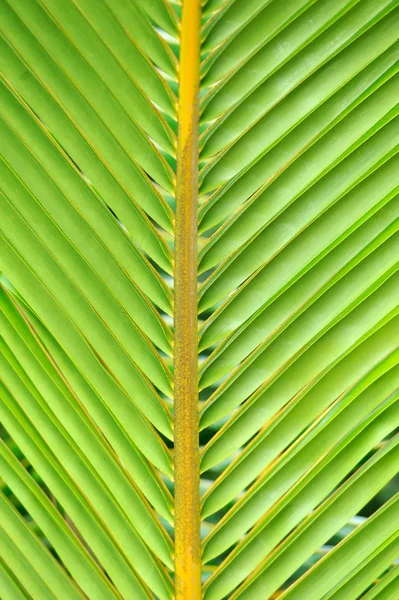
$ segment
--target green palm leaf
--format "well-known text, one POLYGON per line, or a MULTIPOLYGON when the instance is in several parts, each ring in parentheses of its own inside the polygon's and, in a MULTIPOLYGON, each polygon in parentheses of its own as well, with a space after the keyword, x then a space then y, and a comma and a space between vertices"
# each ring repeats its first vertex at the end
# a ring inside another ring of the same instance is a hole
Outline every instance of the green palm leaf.
POLYGON ((1 136, 0 187, 0 597, 5 600, 151 599, 394 600, 399 596, 399 491, 397 479, 399 459, 399 159, 399 5, 397 0, 146 0, 0 0, 0 132, 1 136))

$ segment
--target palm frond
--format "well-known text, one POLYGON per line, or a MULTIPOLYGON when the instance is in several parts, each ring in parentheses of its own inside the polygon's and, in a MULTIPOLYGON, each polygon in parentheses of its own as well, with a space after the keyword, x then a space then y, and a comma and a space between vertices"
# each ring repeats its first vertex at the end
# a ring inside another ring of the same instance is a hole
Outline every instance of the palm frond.
POLYGON ((5 600, 153 599, 200 600, 393 600, 399 596, 399 497, 397 476, 399 457, 399 112, 399 0, 145 0, 1 0, 0 73, 0 230, 0 597, 5 600))

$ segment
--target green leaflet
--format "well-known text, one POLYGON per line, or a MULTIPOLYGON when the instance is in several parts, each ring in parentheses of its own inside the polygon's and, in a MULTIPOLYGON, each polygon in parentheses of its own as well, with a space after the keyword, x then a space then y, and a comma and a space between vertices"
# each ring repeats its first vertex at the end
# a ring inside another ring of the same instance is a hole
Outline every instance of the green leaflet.
MULTIPOLYGON (((258 479, 225 518, 224 522, 215 527, 206 542, 206 557, 219 552, 236 540, 262 517, 273 493, 282 494, 310 468, 315 459, 322 460, 324 453, 333 448, 336 442, 346 435, 359 423, 358 429, 360 433, 368 425, 367 415, 395 390, 398 384, 399 371, 395 366, 399 351, 395 350, 375 368, 361 378, 357 372, 352 377, 352 384, 347 393, 343 393, 336 402, 329 406, 316 406, 315 398, 321 386, 316 386, 282 414, 279 420, 275 423, 248 449, 246 457, 240 462, 247 467, 247 471, 252 471, 251 453, 259 455, 262 450, 264 459, 257 464, 258 471, 267 459, 278 458, 278 451, 292 443, 291 447, 269 472, 258 479), (305 423, 308 427, 305 433, 295 441, 305 423), (312 423, 313 415, 317 419, 312 423)), ((213 495, 209 495, 204 505, 204 511, 215 502, 215 489, 213 495)), ((337 381, 337 390, 342 389, 350 380, 348 375, 346 381, 342 378, 337 381)), ((222 482, 220 493, 228 493, 222 482)), ((251 475, 255 476, 253 472, 247 474, 245 484, 251 475)), ((234 475, 230 479, 230 486, 234 480, 234 475)), ((334 371, 336 377, 340 374, 334 371)), ((330 456, 325 460, 330 461, 330 456)))
MULTIPOLYGON (((6 447, 1 446, 1 467, 2 477, 17 490, 20 496, 45 533, 55 546, 70 570, 74 573, 81 588, 90 596, 96 594, 100 597, 111 598, 116 597, 106 580, 88 553, 82 548, 68 527, 49 500, 36 484, 32 483, 16 459, 6 447)), ((43 562, 39 568, 39 572, 45 573, 47 569, 43 569, 43 562)), ((50 564, 48 570, 54 570, 54 565, 50 564)), ((72 593, 76 595, 77 591, 72 589, 72 593)), ((31 532, 27 537, 33 536, 31 532)), ((3 500, 4 510, 6 506, 3 500)), ((62 578, 62 573, 58 576, 62 578)))
MULTIPOLYGON (((312 384, 301 391, 281 411, 281 398, 276 402, 277 406, 270 405, 270 410, 274 409, 276 416, 257 436, 208 493, 204 503, 204 511, 212 512, 224 504, 259 475, 268 463, 277 458, 278 454, 298 437, 305 428, 312 425, 312 420, 321 417, 334 397, 340 397, 348 386, 352 386, 376 364, 384 358, 385 352, 397 348, 397 317, 392 323, 389 322, 362 341, 357 351, 356 344, 346 356, 339 359, 317 377, 312 384), (385 348, 382 343, 392 325, 394 326, 391 337, 385 348), (319 392, 325 392, 322 404, 318 402, 319 392), (375 353, 369 354, 374 343, 376 344, 375 353)), ((254 430, 254 421, 259 418, 259 412, 266 406, 262 403, 267 401, 278 388, 288 384, 283 378, 263 394, 258 405, 254 402, 252 411, 250 406, 238 415, 237 422, 241 419, 244 439, 249 437, 254 430)), ((237 430, 234 420, 229 422, 210 452, 219 450, 218 445, 224 451, 232 452, 244 440, 234 438, 237 430)), ((264 484, 259 483, 259 488, 264 484)))
MULTIPOLYGON (((200 229, 205 230, 215 224, 219 223, 260 188, 264 188, 304 152, 341 120, 361 102, 397 72, 397 61, 399 49, 399 43, 391 46, 356 75, 318 106, 298 123, 291 119, 292 127, 287 131, 276 129, 276 133, 272 138, 272 143, 269 151, 246 171, 236 174, 229 183, 213 194, 200 206, 199 215, 201 220, 200 229)), ((271 131, 279 127, 279 120, 269 119, 271 131)), ((314 90, 319 89, 316 84, 314 90)), ((295 106, 299 107, 296 101, 295 106)))
POLYGON ((254 314, 274 292, 282 287, 302 271, 316 258, 320 258, 329 250, 335 247, 339 241, 358 227, 370 216, 376 212, 397 194, 397 183, 395 175, 397 164, 397 158, 393 158, 371 175, 370 179, 352 190, 342 199, 342 203, 335 205, 310 227, 304 231, 305 235, 293 239, 292 243, 282 248, 282 255, 276 257, 278 266, 290 256, 290 269, 285 272, 279 269, 281 279, 274 285, 274 279, 270 277, 275 263, 271 266, 267 263, 262 267, 215 312, 207 325, 201 340, 201 347, 213 344, 221 339, 254 314), (311 252, 305 253, 306 244, 311 237, 313 242, 311 252), (321 233, 321 229, 327 230, 327 223, 331 236, 321 233), (359 197, 364 199, 363 211, 359 206, 359 197))
MULTIPOLYGON (((290 220, 291 214, 300 211, 304 220, 308 214, 312 220, 314 214, 307 209, 306 200, 317 197, 325 193, 325 187, 335 190, 324 197, 320 208, 324 209, 330 205, 329 200, 340 198, 374 170, 396 146, 398 121, 394 119, 391 123, 387 123, 395 113, 390 113, 393 103, 378 106, 378 100, 384 101, 385 91, 389 92, 399 84, 399 76, 387 83, 387 91, 383 85, 380 94, 373 95, 370 100, 353 112, 342 125, 334 130, 311 149, 283 177, 252 202, 243 209, 232 224, 221 233, 203 256, 205 270, 213 266, 213 260, 225 263, 218 269, 217 276, 227 279, 224 273, 244 248, 246 249, 252 270, 246 272, 237 265, 236 269, 241 277, 252 274, 264 261, 264 253, 255 258, 254 251, 264 239, 264 228, 271 226, 277 226, 282 219, 290 220), (375 126, 367 131, 362 121, 367 112, 370 117, 368 124, 376 119, 375 126), (314 172, 309 171, 303 177, 300 174, 304 166, 310 159, 314 172), (266 206, 272 199, 275 212, 268 213, 266 206), (350 135, 344 136, 343 127, 350 126, 350 135), (265 226, 260 228, 261 218, 265 220, 265 226), (326 175, 321 181, 317 182, 321 175, 326 175), (297 200, 293 206, 291 198, 297 200), (224 261, 228 255, 230 261, 224 261), (237 228, 241 232, 237 236, 237 228), (284 193, 285 200, 281 201, 284 193), (291 190, 288 196, 287 189, 291 190), (389 84, 394 84, 392 89, 389 84)), ((207 292, 210 286, 208 282, 204 288, 207 292)), ((289 233, 294 236, 296 230, 292 229, 289 233)), ((213 284, 216 278, 216 272, 211 281, 213 284)), ((237 276, 235 283, 241 283, 237 276)))
MULTIPOLYGON (((171 546, 166 537, 162 533, 148 507, 144 502, 138 488, 132 485, 128 478, 123 475, 115 458, 110 452, 97 432, 86 417, 81 407, 64 384, 62 392, 50 378, 45 369, 40 368, 37 360, 29 353, 14 329, 2 320, 1 325, 1 332, 11 351, 16 364, 24 364, 26 376, 25 386, 37 390, 37 397, 40 398, 42 408, 50 415, 54 415, 58 420, 61 416, 67 430, 95 471, 100 474, 106 487, 110 490, 120 490, 117 495, 121 498, 124 509, 139 532, 145 532, 149 545, 168 563, 171 546)), ((47 358, 41 354, 42 362, 47 358)), ((40 351, 36 344, 36 352, 40 351)), ((47 362, 47 368, 52 367, 47 362)), ((60 423, 55 421, 60 429, 60 423)))
POLYGON ((143 0, 137 0, 137 4, 149 15, 151 19, 165 31, 176 38, 178 34, 178 25, 179 25, 177 16, 173 10, 165 0, 150 0, 147 2, 143 0))
MULTIPOLYGON (((104 121, 98 113, 79 91, 72 81, 50 56, 15 13, 9 11, 8 5, 2 2, 2 18, 7 25, 7 32, 10 37, 10 41, 28 62, 33 60, 34 68, 44 85, 53 91, 65 109, 71 116, 79 128, 111 166, 123 184, 140 203, 144 204, 149 214, 159 220, 166 229, 171 229, 171 218, 170 212, 160 196, 150 184, 146 176, 140 169, 129 152, 129 148, 125 148, 123 143, 104 121), (142 198, 146 198, 146 204, 142 198)), ((130 147, 131 139, 127 140, 125 125, 129 118, 123 113, 121 117, 120 133, 130 147)), ((150 149, 149 142, 145 142, 145 137, 138 133, 143 139, 146 147, 150 149)), ((123 109, 114 108, 119 112, 123 109)), ((155 154, 150 151, 150 156, 155 154)))
MULTIPOLYGON (((399 547, 399 541, 396 532, 386 541, 380 546, 360 564, 354 572, 353 571, 337 586, 338 590, 333 590, 329 597, 338 600, 347 594, 348 600, 355 599, 357 594, 367 589, 378 577, 383 572, 395 561, 399 547)), ((343 559, 347 558, 346 552, 343 559)))
POLYGON ((392 593, 396 593, 398 581, 398 569, 399 568, 395 567, 387 574, 366 594, 365 598, 368 600, 376 599, 381 600, 388 600, 392 593))
MULTIPOLYGON (((132 402, 127 394, 97 360, 90 347, 64 311, 16 253, 15 253, 5 241, 2 246, 2 255, 7 261, 5 266, 14 267, 13 272, 16 282, 22 291, 25 285, 29 286, 29 292, 26 296, 40 315, 45 316, 44 322, 49 323, 56 336, 60 329, 65 334, 61 336, 67 352, 78 362, 80 368, 93 386, 101 394, 107 389, 107 401, 113 405, 113 410, 121 416, 129 414, 133 417, 129 421, 127 425, 129 433, 134 432, 138 447, 146 454, 150 453, 153 459, 157 456, 156 464, 168 473, 170 469, 167 453, 160 444, 154 432, 132 402), (145 433, 141 436, 140 431, 145 433), (137 432, 140 438, 136 437, 137 432)), ((145 386, 151 392, 150 388, 145 386)))
MULTIPOLYGON (((349 514, 354 514, 356 506, 360 506, 378 490, 378 486, 384 485, 395 473, 395 458, 397 454, 398 439, 394 439, 391 443, 361 468, 356 475, 340 488, 298 527, 296 531, 283 542, 264 562, 259 570, 233 596, 250 597, 259 592, 260 584, 265 590, 265 574, 274 571, 275 576, 267 583, 269 593, 273 592, 273 587, 277 588, 287 569, 287 561, 294 560, 297 565, 302 558, 297 555, 294 559, 292 551, 293 546, 300 552, 309 552, 314 547, 318 547, 319 540, 328 539, 329 535, 329 527, 337 529, 341 521, 346 522, 349 514), (379 470, 379 476, 375 466, 381 458, 386 468, 379 470), (279 561, 275 561, 275 554, 284 557, 279 561), (309 535, 303 535, 303 531, 309 531, 309 535), (298 540, 297 544, 292 544, 292 540, 298 540), (392 447, 392 455, 390 451, 392 447)), ((217 578, 214 586, 209 586, 206 596, 216 598, 220 597, 221 589, 216 587, 217 578)), ((243 577, 244 571, 240 571, 236 566, 235 573, 236 578, 243 577)), ((233 586, 232 575, 230 570, 229 589, 233 586)), ((396 412, 390 413, 389 418, 394 414, 398 415, 398 406, 396 406, 396 412)), ((275 530, 272 524, 271 529, 274 534, 275 530)), ((257 564, 261 557, 257 555, 257 564)), ((225 587, 222 593, 226 593, 225 587)), ((291 563, 289 568, 293 568, 291 563)))
MULTIPOLYGON (((93 511, 89 510, 79 490, 74 488, 73 484, 68 477, 58 461, 46 447, 41 438, 16 406, 15 401, 7 391, 2 387, 2 422, 9 429, 23 451, 30 461, 42 475, 60 499, 67 512, 95 553, 119 585, 129 593, 140 593, 141 586, 136 576, 131 577, 132 574, 124 558, 119 552, 114 542, 93 511), (15 413, 10 407, 14 407, 15 413)), ((147 597, 143 589, 141 593, 143 598, 147 597)))
MULTIPOLYGON (((114 130, 118 138, 131 154, 135 145, 142 150, 139 153, 147 157, 139 163, 163 185, 172 189, 172 176, 153 147, 149 144, 148 140, 142 133, 138 126, 145 126, 145 121, 140 121, 136 124, 128 118, 128 114, 120 102, 116 101, 109 89, 82 56, 56 26, 46 13, 34 2, 21 13, 17 3, 9 2, 12 6, 47 51, 51 50, 52 57, 69 75, 72 82, 81 90, 83 94, 90 102, 98 114, 106 121, 112 121, 114 130)), ((135 101, 136 113, 146 119, 144 107, 136 96, 135 101)), ((112 65, 112 69, 108 66, 109 72, 115 72, 115 66, 112 65)), ((147 119, 153 120, 148 115, 147 119)))
MULTIPOLYGON (((47 554, 43 545, 38 542, 29 528, 0 494, 0 513, 2 521, 6 525, 6 529, 1 532, 2 539, 6 549, 9 548, 8 538, 14 542, 15 546, 20 550, 22 555, 28 555, 33 566, 44 574, 44 583, 51 593, 48 593, 43 584, 43 597, 48 598, 56 598, 57 590, 64 589, 69 596, 75 600, 81 598, 81 596, 58 566, 51 556, 47 554)), ((34 575, 30 572, 30 576, 34 580, 34 575)))
MULTIPOLYGON (((367 541, 372 536, 375 544, 378 545, 383 542, 388 538, 395 535, 395 529, 398 523, 398 496, 396 496, 374 515, 348 539, 343 541, 341 545, 326 559, 318 564, 311 575, 306 579, 306 585, 298 585, 291 590, 288 594, 285 594, 286 598, 293 597, 293 593, 298 598, 320 598, 326 589, 329 589, 331 582, 327 575, 326 568, 331 575, 331 569, 334 569, 334 580, 350 572, 351 568, 366 556, 368 552, 367 541)), ((395 555, 394 554, 391 554, 389 565, 395 555)))
MULTIPOLYGON (((156 472, 143 456, 127 433, 123 423, 123 411, 116 411, 119 415, 119 421, 101 397, 89 384, 65 352, 32 313, 31 314, 24 305, 23 310, 28 312, 30 322, 34 323, 43 343, 59 367, 68 385, 81 400, 85 408, 102 431, 111 442, 131 477, 136 481, 148 500, 152 503, 155 509, 169 522, 173 522, 172 511, 172 499, 167 489, 156 472)), ((170 467, 166 466, 162 468, 168 472, 170 467)))
POLYGON ((281 326, 286 327, 314 302, 372 252, 395 233, 399 225, 399 200, 395 198, 343 240, 320 260, 313 261, 308 269, 300 273, 300 277, 283 288, 280 294, 274 296, 258 310, 248 322, 243 324, 234 334, 226 339, 209 357, 202 367, 201 386, 209 385, 231 370, 263 341, 271 335, 277 336, 281 326))
MULTIPOLYGON (((121 508, 117 503, 112 501, 112 496, 102 484, 98 476, 85 458, 80 453, 76 445, 69 440, 70 435, 60 427, 47 407, 43 405, 42 399, 29 383, 23 380, 24 374, 11 356, 5 353, 6 358, 9 366, 5 370, 5 383, 12 396, 20 399, 20 403, 25 413, 30 416, 32 422, 37 422, 37 430, 44 443, 51 446, 56 455, 62 459, 63 464, 84 494, 93 498, 93 504, 99 515, 106 524, 112 535, 123 549, 130 561, 134 560, 137 571, 150 586, 154 586, 154 590, 166 595, 167 580, 162 568, 157 566, 147 547, 140 538, 134 528, 123 516, 121 508)), ((9 400, 9 406, 16 413, 15 400, 9 400)), ((105 464, 104 468, 106 473, 108 468, 105 464)))
MULTIPOLYGON (((247 166, 254 160, 260 157, 267 147, 262 134, 268 130, 268 119, 263 119, 258 123, 258 119, 265 116, 266 110, 270 109, 286 96, 290 89, 286 89, 277 81, 275 86, 266 84, 257 91, 255 97, 250 97, 251 104, 260 108, 249 111, 245 103, 232 114, 231 119, 224 119, 224 123, 229 134, 229 138, 222 140, 223 148, 229 148, 221 153, 212 135, 213 149, 208 138, 206 156, 212 156, 218 153, 215 167, 212 162, 210 166, 206 168, 206 175, 200 191, 204 192, 211 191, 222 184, 226 183, 230 177, 235 175, 237 170, 247 166), (243 155, 242 150, 244 142, 251 150, 243 155), (230 150, 230 143, 238 141, 230 150), (254 123, 255 127, 251 131, 247 131, 254 123)), ((351 77, 357 74, 361 67, 384 51, 387 47, 396 41, 395 33, 398 24, 399 12, 394 12, 386 16, 378 25, 365 34, 354 44, 350 45, 347 52, 339 53, 335 61, 345 61, 345 67, 338 70, 340 81, 323 77, 326 86, 335 84, 335 88, 340 87, 351 77), (371 53, 367 57, 367 47, 371 53)), ((370 16, 364 6, 358 5, 358 19, 350 19, 348 30, 348 37, 359 34, 367 23, 371 24, 374 18, 380 18, 386 12, 384 4, 391 8, 395 3, 386 1, 377 7, 371 2, 372 7, 370 16)), ((318 67, 318 60, 323 61, 323 53, 316 51, 311 54, 315 61, 314 68, 304 56, 303 62, 305 66, 302 73, 299 65, 288 65, 295 72, 294 79, 298 78, 298 82, 318 67)), ((322 36, 321 43, 325 44, 327 49, 326 59, 334 53, 334 45, 322 36)), ((318 84, 318 94, 328 96, 332 93, 318 84)), ((292 80, 289 76, 285 78, 289 86, 292 80)), ((342 38, 338 35, 339 44, 342 38)), ((341 34, 342 24, 339 30, 341 34)))
MULTIPOLYGON (((263 15, 268 17, 255 19, 254 23, 245 30, 247 46, 250 50, 249 54, 237 62, 233 61, 233 68, 226 72, 221 85, 210 91, 204 100, 205 109, 202 118, 205 120, 213 115, 218 117, 240 100, 261 81, 309 43, 356 3, 344 0, 333 4, 326 2, 313 3, 305 2, 287 2, 282 5, 271 4, 263 15), (257 40, 252 29, 258 29, 257 40), (260 51, 260 46, 266 46, 260 51), (251 78, 247 70, 250 69, 251 78)), ((218 52, 222 55, 216 59, 216 64, 207 76, 212 79, 212 74, 225 71, 230 59, 234 56, 234 45, 242 50, 244 42, 242 33, 236 41, 230 42, 228 48, 218 52)), ((240 16, 242 16, 244 7, 240 8, 240 16)), ((213 61, 216 52, 209 61, 213 61)), ((246 3, 246 10, 251 3, 246 3)))
POLYGON ((11 600, 24 600, 26 596, 24 593, 20 584, 16 582, 10 571, 9 571, 4 563, 0 559, 0 581, 2 588, 4 594, 11 600))

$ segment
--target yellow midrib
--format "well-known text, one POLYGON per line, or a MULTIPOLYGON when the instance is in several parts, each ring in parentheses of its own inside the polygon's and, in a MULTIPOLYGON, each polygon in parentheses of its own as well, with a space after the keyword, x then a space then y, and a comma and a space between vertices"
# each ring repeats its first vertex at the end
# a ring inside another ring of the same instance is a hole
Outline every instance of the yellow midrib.
POLYGON ((175 413, 174 431, 175 441, 174 457, 175 463, 175 599, 180 600, 201 600, 200 500, 199 493, 199 430, 197 364, 197 222, 198 200, 198 138, 201 2, 197 0, 183 0, 180 55, 177 159, 175 249, 175 288, 174 321, 175 331, 174 354, 174 369, 175 387, 174 391, 175 413))

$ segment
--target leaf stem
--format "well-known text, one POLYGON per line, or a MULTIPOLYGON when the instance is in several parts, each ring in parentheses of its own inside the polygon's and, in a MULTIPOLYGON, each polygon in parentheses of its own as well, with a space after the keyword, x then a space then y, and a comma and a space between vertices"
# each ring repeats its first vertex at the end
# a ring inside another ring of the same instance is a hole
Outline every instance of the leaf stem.
POLYGON ((199 434, 197 360, 197 232, 198 192, 198 141, 201 2, 197 0, 183 0, 181 32, 179 91, 177 157, 175 252, 175 300, 174 313, 175 335, 174 363, 175 389, 175 451, 175 596, 177 600, 199 600, 201 596, 200 508, 199 485, 199 434))

